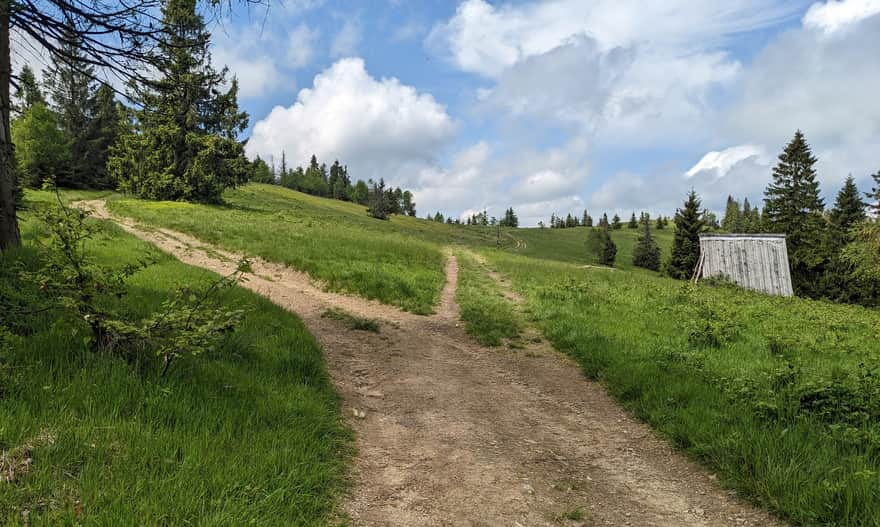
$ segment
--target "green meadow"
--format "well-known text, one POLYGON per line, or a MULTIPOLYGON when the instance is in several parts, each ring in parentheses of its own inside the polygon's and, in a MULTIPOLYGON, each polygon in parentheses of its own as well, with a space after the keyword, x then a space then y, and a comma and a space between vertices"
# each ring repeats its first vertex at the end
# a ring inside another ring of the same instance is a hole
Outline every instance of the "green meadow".
POLYGON ((785 517, 805 525, 876 525, 880 516, 880 357, 876 343, 880 337, 880 314, 875 310, 808 300, 765 296, 725 286, 694 285, 644 273, 615 272, 488 251, 484 253, 523 296, 530 317, 557 349, 577 359, 587 377, 601 381, 618 400, 681 449, 716 471, 722 482, 785 517))
MULTIPOLYGON (((318 344, 296 317, 245 289, 233 288, 221 299, 224 304, 247 311, 239 327, 212 353, 181 359, 162 378, 156 368, 138 368, 117 357, 92 352, 76 326, 58 322, 51 312, 17 319, 14 334, 0 335, 0 443, 4 452, 3 467, 15 466, 14 484, 0 481, 0 522, 4 525, 161 525, 316 525, 333 523, 335 503, 345 485, 351 435, 342 422, 337 397, 330 382, 318 344)), ((204 283, 217 278, 208 272, 182 264, 106 223, 88 247, 98 263, 120 266, 149 254, 157 262, 131 277, 123 308, 136 317, 148 317, 179 285, 204 283)), ((39 266, 45 229, 26 212, 22 223, 25 248, 1 255, 0 280, 21 295, 39 295, 19 281, 19 269, 39 266)), ((27 205, 32 209, 55 198, 47 193, 29 193, 27 205)), ((95 193, 68 194, 72 198, 95 197, 95 193)))
MULTIPOLYGON (((717 474, 721 483, 799 525, 877 525, 880 509, 880 315, 876 310, 800 299, 768 297, 723 285, 682 283, 645 270, 633 270, 630 261, 638 230, 611 231, 618 248, 617 271, 587 266, 586 229, 502 229, 448 225, 396 215, 389 221, 372 220, 361 206, 313 197, 269 185, 249 185, 225 194, 225 204, 216 206, 141 201, 109 195, 110 210, 151 225, 177 229, 231 250, 284 263, 310 274, 330 289, 355 294, 423 314, 434 311, 442 287, 445 253, 451 246, 459 261, 458 301, 466 330, 484 346, 516 345, 528 323, 534 325, 559 350, 577 360, 586 376, 602 383, 622 404, 679 448, 717 474), (524 299, 522 308, 514 307, 488 272, 498 271, 524 299)), ((103 524, 116 524, 134 516, 229 524, 233 518, 250 518, 258 525, 324 523, 344 483, 348 439, 317 346, 296 318, 243 290, 234 290, 228 302, 249 305, 248 317, 219 354, 185 361, 166 379, 134 373, 126 364, 85 351, 77 337, 43 319, 35 319, 28 338, 14 338, 3 352, 3 388, 2 439, 5 449, 31 444, 35 455, 24 485, 0 487, 0 513, 14 525, 23 506, 47 524, 72 523, 91 510, 103 524)), ((132 285, 132 308, 148 314, 177 282, 206 280, 206 274, 157 254, 160 263, 138 274, 132 285)), ((93 245, 99 259, 123 263, 151 249, 108 225, 93 245)), ((342 312, 326 312, 354 329, 381 331, 380 324, 342 312)), ((671 242, 672 230, 654 231, 666 258, 671 242)), ((31 248, 3 258, 37 261, 40 250, 31 248)), ((27 239, 40 239, 40 228, 26 220, 27 239)), ((47 199, 46 194, 30 194, 31 204, 47 199)))

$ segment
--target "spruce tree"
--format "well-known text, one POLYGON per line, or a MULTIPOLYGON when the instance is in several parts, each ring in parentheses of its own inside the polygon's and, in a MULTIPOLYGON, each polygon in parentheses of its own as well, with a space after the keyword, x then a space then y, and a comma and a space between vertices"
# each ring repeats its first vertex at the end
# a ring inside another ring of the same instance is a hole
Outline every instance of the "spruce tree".
POLYGON ((275 182, 273 174, 272 174, 269 166, 258 154, 251 163, 251 168, 249 181, 257 183, 272 184, 275 182))
MULTIPOLYGON (((369 203, 368 214, 375 218, 385 220, 391 213, 391 205, 389 202, 389 193, 386 191, 384 179, 380 179, 379 183, 374 183, 369 194, 369 203)), ((440 216, 440 222, 443 221, 442 216, 440 216)))
POLYGON ((727 199, 725 213, 721 223, 721 227, 724 231, 732 233, 740 232, 744 231, 744 219, 748 213, 744 210, 741 214, 739 202, 729 195, 727 199))
POLYGON ((866 195, 872 203, 869 203, 875 215, 876 216, 880 217, 880 169, 874 175, 873 173, 872 177, 876 186, 877 187, 873 187, 871 192, 866 194, 866 195))
POLYGON ((663 216, 658 216, 658 217, 656 221, 655 227, 657 230, 661 230, 665 228, 665 224, 663 216))
POLYGON ((643 230, 633 251, 633 265, 650 270, 659 271, 661 262, 660 253, 660 249, 653 237, 650 228, 650 221, 643 222, 643 230))
POLYGON ((613 267, 615 262, 617 251, 616 245, 611 238, 608 228, 599 227, 590 230, 587 240, 587 251, 592 261, 599 264, 613 267))
POLYGON ((614 230, 617 230, 622 228, 622 224, 621 219, 616 213, 613 217, 611 225, 614 230))
POLYGON ((699 259, 700 252, 699 235, 706 229, 700 211, 701 201, 694 190, 690 190, 682 208, 676 211, 675 220, 675 232, 669 261, 666 266, 667 273, 673 278, 682 279, 689 279, 692 275, 699 259))
POLYGON ((33 71, 29 65, 25 64, 18 75, 18 86, 15 91, 12 106, 13 116, 20 116, 36 104, 41 103, 45 104, 46 101, 35 75, 33 71))
POLYGON ((152 62, 157 65, 161 77, 143 89, 133 89, 131 96, 142 108, 137 113, 137 133, 130 136, 111 159, 109 165, 113 174, 119 178, 121 189, 144 198, 206 202, 219 202, 224 189, 237 186, 248 179, 249 165, 237 136, 247 127, 248 115, 238 110, 237 99, 238 84, 234 77, 227 83, 227 69, 215 70, 211 64, 210 37, 202 17, 196 10, 196 0, 169 0, 163 5, 162 18, 163 34, 152 62))
POLYGON ((66 58, 57 57, 46 73, 45 84, 52 100, 52 109, 57 115, 58 125, 65 137, 65 147, 68 153, 68 159, 63 170, 57 174, 56 182, 58 186, 73 188, 87 188, 91 186, 88 180, 94 167, 89 164, 92 157, 89 152, 90 142, 90 120, 89 107, 97 89, 94 79, 94 67, 84 61, 79 39, 73 32, 65 32, 58 44, 66 58))
POLYGON ((829 259, 822 282, 822 295, 835 301, 846 302, 860 302, 865 291, 870 291, 872 287, 865 287, 864 280, 853 280, 851 266, 841 258, 844 247, 855 240, 854 228, 866 219, 865 210, 866 206, 857 188, 853 177, 849 176, 838 194, 833 208, 828 216, 828 243, 829 259))
POLYGON ((409 216, 414 217, 416 216, 415 202, 413 202, 413 194, 408 190, 403 192, 403 213, 409 216))
POLYGON ((867 204, 862 200, 854 179, 850 174, 837 196, 835 203, 829 215, 830 231, 829 241, 832 247, 838 249, 850 240, 850 230, 867 217, 865 211, 867 204))
POLYGON ((609 221, 607 215, 607 213, 603 213, 601 220, 600 218, 599 227, 602 228, 609 228, 610 226, 609 221))
POLYGON ((117 185, 117 181, 110 174, 107 167, 108 161, 120 135, 120 123, 125 121, 121 108, 121 104, 116 101, 114 91, 107 84, 102 84, 88 102, 89 119, 86 131, 86 138, 87 142, 85 156, 82 165, 86 172, 82 176, 83 186, 94 189, 114 189, 117 185))
POLYGON ((637 229, 639 225, 638 221, 634 212, 633 212, 627 226, 630 229, 637 229))
POLYGON ((814 165, 816 160, 800 129, 779 157, 779 161, 773 170, 772 181, 765 191, 765 205, 764 222, 771 232, 786 234, 786 240, 790 262, 793 287, 796 294, 816 297, 821 295, 819 284, 828 257, 824 238, 825 222, 823 217, 824 203, 820 196, 814 165))

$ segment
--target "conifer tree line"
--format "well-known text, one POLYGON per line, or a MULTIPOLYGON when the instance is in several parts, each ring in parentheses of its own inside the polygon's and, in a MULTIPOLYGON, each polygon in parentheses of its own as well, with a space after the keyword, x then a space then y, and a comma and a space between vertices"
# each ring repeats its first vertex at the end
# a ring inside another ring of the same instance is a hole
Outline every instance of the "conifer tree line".
POLYGON ((517 228, 519 225, 519 220, 513 208, 509 207, 500 219, 494 216, 489 216, 487 210, 472 214, 463 221, 459 218, 454 218, 451 216, 446 216, 439 211, 432 215, 428 214, 425 219, 441 223, 456 225, 479 226, 496 226, 517 228))
POLYGON ((413 200, 413 193, 409 190, 387 187, 383 178, 376 182, 369 178, 366 182, 360 179, 353 183, 349 174, 348 166, 342 164, 336 159, 328 169, 326 163, 320 163, 316 155, 312 155, 306 167, 299 166, 292 168, 288 167, 286 153, 282 151, 280 158, 280 166, 275 166, 274 160, 269 164, 257 155, 251 164, 251 172, 250 181, 269 184, 277 184, 286 188, 317 196, 367 205, 371 216, 385 218, 391 214, 401 214, 416 217, 416 204, 413 200), (383 194, 379 200, 379 193, 383 194))
POLYGON ((88 189, 118 189, 142 198, 218 203, 224 190, 247 182, 253 170, 244 155, 244 143, 237 137, 248 125, 248 114, 239 110, 237 100, 238 84, 225 67, 217 71, 213 66, 209 49, 210 35, 194 0, 165 0, 156 32, 150 34, 156 45, 136 55, 143 63, 150 64, 158 74, 155 79, 131 78, 125 94, 134 107, 127 107, 117 100, 113 88, 98 81, 94 63, 106 65, 85 52, 91 49, 87 34, 72 23, 57 42, 52 64, 44 72, 42 86, 31 69, 26 65, 18 75, 19 81, 13 100, 12 141, 15 147, 16 184, 33 187, 49 183, 62 187, 88 189))
MULTIPOLYGON (((549 228, 557 228, 594 227, 594 222, 593 218, 586 209, 581 216, 573 215, 569 213, 564 217, 555 213, 552 214, 548 223, 549 228)), ((637 220, 634 211, 627 226, 628 228, 637 229, 645 220, 650 221, 650 215, 645 212, 641 212, 637 220)), ((621 229, 624 225, 621 221, 620 217, 616 214, 611 222, 608 221, 607 213, 603 213, 603 215, 599 222, 600 226, 610 225, 614 229, 621 229)), ((668 223, 668 218, 661 216, 656 221, 656 228, 661 229, 665 228, 668 223)), ((543 221, 538 224, 544 226, 543 221)))
MULTIPOLYGON (((803 133, 799 129, 780 155, 764 193, 764 211, 744 200, 742 206, 732 196, 728 198, 725 213, 720 227, 727 232, 755 233, 760 232, 785 234, 794 291, 799 296, 873 306, 880 305, 880 170, 871 176, 876 185, 864 193, 859 190, 852 176, 847 177, 831 209, 827 209, 821 196, 815 165, 817 161, 803 133)), ((699 256, 699 234, 711 228, 706 215, 698 213, 701 201, 692 190, 675 218, 675 234, 671 256, 666 265, 666 272, 672 277, 685 279, 691 276, 699 256)))

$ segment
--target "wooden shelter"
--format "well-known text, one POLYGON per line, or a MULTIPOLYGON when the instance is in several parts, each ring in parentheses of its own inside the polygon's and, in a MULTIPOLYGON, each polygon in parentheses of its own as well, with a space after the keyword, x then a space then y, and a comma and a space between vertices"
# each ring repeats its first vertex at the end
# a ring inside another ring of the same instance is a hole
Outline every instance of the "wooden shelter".
POLYGON ((793 292, 786 243, 784 234, 700 234, 700 258, 694 273, 694 280, 712 277, 725 277, 743 288, 778 296, 792 296, 793 292))

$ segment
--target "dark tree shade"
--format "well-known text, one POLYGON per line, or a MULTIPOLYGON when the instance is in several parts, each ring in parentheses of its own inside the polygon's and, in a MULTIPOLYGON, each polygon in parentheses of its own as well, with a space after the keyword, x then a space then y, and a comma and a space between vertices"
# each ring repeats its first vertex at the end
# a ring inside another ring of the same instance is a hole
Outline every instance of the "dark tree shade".
POLYGON ((699 234, 705 230, 705 225, 700 210, 701 202, 695 191, 691 190, 688 195, 682 208, 676 211, 675 220, 675 230, 673 244, 669 261, 667 263, 667 272, 671 277, 679 279, 690 279, 699 259, 700 250, 699 241, 699 234))

